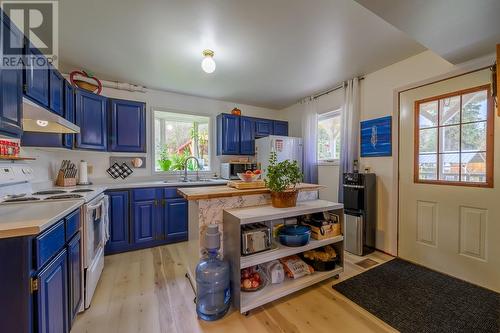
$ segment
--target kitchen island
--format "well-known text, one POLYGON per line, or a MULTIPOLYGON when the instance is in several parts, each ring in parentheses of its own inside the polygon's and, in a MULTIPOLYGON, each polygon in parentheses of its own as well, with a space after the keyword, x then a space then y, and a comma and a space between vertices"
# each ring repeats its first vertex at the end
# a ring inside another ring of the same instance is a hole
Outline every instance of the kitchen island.
MULTIPOLYGON (((194 276, 195 268, 203 252, 202 236, 208 224, 217 224, 221 233, 224 238, 223 227, 223 214, 224 210, 238 208, 267 205, 271 202, 270 190, 266 188, 252 189, 236 189, 225 186, 210 186, 208 187, 193 187, 179 188, 178 193, 188 200, 189 204, 188 209, 188 219, 189 223, 188 232, 188 251, 185 259, 189 262, 187 276, 195 287, 195 280, 194 276)), ((314 200, 318 199, 318 192, 323 186, 315 184, 300 183, 297 187, 299 191, 298 196, 298 202, 314 200)), ((223 246, 220 253, 224 254, 223 246)), ((222 245, 225 239, 221 239, 222 245)))

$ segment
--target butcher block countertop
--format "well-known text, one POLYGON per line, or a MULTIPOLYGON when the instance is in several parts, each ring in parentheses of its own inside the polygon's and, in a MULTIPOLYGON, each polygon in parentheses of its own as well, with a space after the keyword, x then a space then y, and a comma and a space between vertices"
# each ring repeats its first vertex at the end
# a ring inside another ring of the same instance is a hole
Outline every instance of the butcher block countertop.
MULTIPOLYGON (((182 195, 185 199, 190 200, 210 199, 217 198, 240 196, 248 195, 265 194, 269 194, 270 190, 266 188, 248 189, 236 189, 231 187, 225 186, 206 186, 204 187, 192 187, 178 188, 178 193, 182 195)), ((315 184, 302 183, 297 186, 298 191, 311 191, 318 190, 325 187, 324 186, 315 184)))
POLYGON ((15 203, 9 204, 4 204, 0 205, 0 239, 4 238, 25 236, 30 235, 36 235, 48 228, 82 205, 85 202, 82 200, 37 202, 29 205, 15 203))

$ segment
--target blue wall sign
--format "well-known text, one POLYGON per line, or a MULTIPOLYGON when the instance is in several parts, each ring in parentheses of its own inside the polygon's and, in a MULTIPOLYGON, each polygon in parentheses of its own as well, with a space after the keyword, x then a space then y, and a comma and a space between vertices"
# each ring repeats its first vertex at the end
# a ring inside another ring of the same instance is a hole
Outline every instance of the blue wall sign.
POLYGON ((392 116, 387 116, 381 118, 373 119, 361 122, 360 130, 361 140, 361 157, 392 156, 392 116))

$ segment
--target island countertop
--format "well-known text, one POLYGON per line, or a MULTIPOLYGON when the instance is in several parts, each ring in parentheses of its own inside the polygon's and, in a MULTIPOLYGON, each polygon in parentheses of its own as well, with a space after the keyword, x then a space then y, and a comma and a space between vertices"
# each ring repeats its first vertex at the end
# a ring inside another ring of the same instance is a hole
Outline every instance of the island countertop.
MULTIPOLYGON (((265 194, 269 194, 270 192, 269 188, 247 189, 236 189, 231 187, 225 186, 206 186, 204 187, 192 187, 178 188, 178 193, 182 195, 185 199, 190 200, 197 200, 218 198, 240 196, 250 195, 265 194)), ((318 190, 325 187, 317 184, 302 183, 297 186, 298 191, 313 191, 318 190)))

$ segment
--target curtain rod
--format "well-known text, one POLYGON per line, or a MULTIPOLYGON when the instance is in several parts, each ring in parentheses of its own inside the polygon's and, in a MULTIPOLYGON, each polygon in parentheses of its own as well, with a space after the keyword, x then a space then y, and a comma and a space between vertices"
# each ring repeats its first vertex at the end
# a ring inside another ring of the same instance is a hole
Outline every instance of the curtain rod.
MULTIPOLYGON (((335 87, 326 91, 311 96, 312 99, 316 99, 320 97, 328 94, 332 92, 340 89, 344 87, 346 83, 346 81, 343 81, 342 83, 335 87)), ((357 79, 361 80, 359 81, 364 80, 364 77, 360 77, 357 79)))

